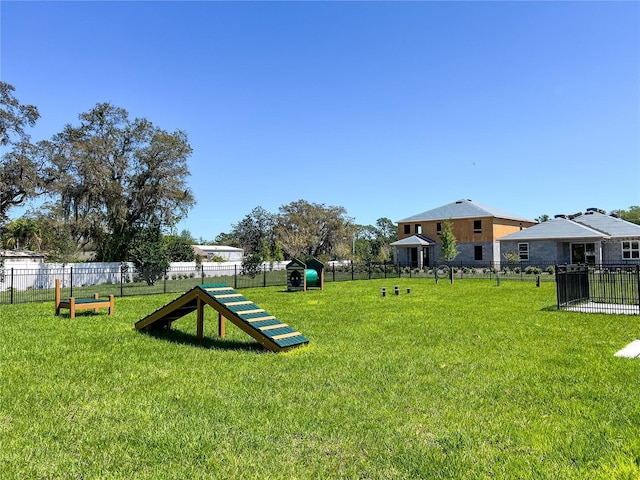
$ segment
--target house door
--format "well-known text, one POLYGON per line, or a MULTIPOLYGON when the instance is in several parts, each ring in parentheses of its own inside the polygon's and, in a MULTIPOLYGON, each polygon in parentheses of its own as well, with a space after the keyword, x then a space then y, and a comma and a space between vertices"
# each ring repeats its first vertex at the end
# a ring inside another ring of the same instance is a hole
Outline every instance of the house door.
POLYGON ((571 263, 576 264, 582 264, 595 265, 595 243, 575 243, 571 245, 571 263))
POLYGON ((429 267, 430 265, 429 252, 429 248, 427 247, 423 247, 422 251, 423 255, 423 261, 422 266, 425 267, 429 267))
POLYGON ((414 247, 410 249, 410 263, 411 267, 416 267, 418 264, 418 247, 414 247))

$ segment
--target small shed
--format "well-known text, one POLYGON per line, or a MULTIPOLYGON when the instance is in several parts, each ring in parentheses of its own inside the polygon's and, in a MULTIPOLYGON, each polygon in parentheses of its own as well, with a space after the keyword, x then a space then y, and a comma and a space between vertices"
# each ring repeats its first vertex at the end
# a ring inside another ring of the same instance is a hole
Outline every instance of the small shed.
POLYGON ((306 291, 306 281, 305 276, 306 264, 300 260, 295 258, 290 261, 286 268, 287 274, 287 283, 288 291, 306 291))
POLYGON ((324 264, 314 258, 309 259, 307 264, 298 259, 293 258, 287 266, 287 283, 288 291, 305 291, 311 287, 323 289, 324 283, 324 264))

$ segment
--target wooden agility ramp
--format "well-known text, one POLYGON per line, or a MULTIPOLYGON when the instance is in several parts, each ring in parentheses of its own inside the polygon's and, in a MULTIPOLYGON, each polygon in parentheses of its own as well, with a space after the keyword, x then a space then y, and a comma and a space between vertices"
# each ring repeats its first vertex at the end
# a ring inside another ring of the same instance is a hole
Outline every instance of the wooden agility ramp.
POLYGON ((286 351, 296 347, 308 344, 309 340, 290 326, 282 322, 259 307, 232 288, 225 284, 203 284, 193 288, 168 304, 135 323, 136 329, 145 331, 149 330, 170 329, 172 322, 194 311, 197 311, 197 338, 203 338, 204 327, 204 308, 206 304, 218 311, 218 334, 224 338, 224 327, 226 318, 268 349, 275 352, 286 351))

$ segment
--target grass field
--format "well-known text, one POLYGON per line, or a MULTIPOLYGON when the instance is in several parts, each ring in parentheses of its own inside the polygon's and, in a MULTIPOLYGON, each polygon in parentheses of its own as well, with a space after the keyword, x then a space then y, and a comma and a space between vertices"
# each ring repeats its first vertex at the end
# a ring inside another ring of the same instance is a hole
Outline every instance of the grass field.
POLYGON ((133 323, 174 298, 178 294, 117 298, 115 316, 82 311, 75 320, 54 316, 54 302, 0 306, 0 478, 5 479, 46 478, 225 479, 445 479, 640 479, 640 361, 614 357, 615 352, 640 336, 640 317, 562 312, 555 310, 555 285, 475 280, 436 283, 423 278, 328 283, 323 290, 289 293, 279 286, 241 290, 247 298, 310 338, 310 345, 281 355, 268 352, 230 323, 225 340, 216 339, 217 316, 213 310, 205 312, 205 340, 195 339, 195 313, 178 321, 169 335, 155 336, 135 332, 133 323), (401 295, 392 295, 394 283, 401 287, 401 295), (387 297, 381 297, 380 287, 387 287, 387 297))

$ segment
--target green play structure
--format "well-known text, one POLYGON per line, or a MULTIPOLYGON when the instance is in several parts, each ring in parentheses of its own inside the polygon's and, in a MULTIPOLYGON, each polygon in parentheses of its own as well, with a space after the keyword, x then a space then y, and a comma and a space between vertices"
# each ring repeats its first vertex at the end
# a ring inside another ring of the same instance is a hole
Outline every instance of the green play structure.
POLYGON ((204 307, 208 305, 218 312, 218 335, 224 338, 225 320, 226 318, 271 351, 277 352, 286 351, 296 347, 308 344, 309 340, 298 331, 274 317, 232 288, 225 284, 203 284, 193 288, 171 302, 135 323, 135 328, 140 331, 170 329, 172 322, 192 312, 197 311, 197 338, 203 338, 204 326, 204 307))
POLYGON ((287 283, 288 291, 305 291, 309 288, 313 287, 323 289, 324 285, 324 264, 313 257, 305 263, 298 259, 293 258, 287 266, 287 283))

